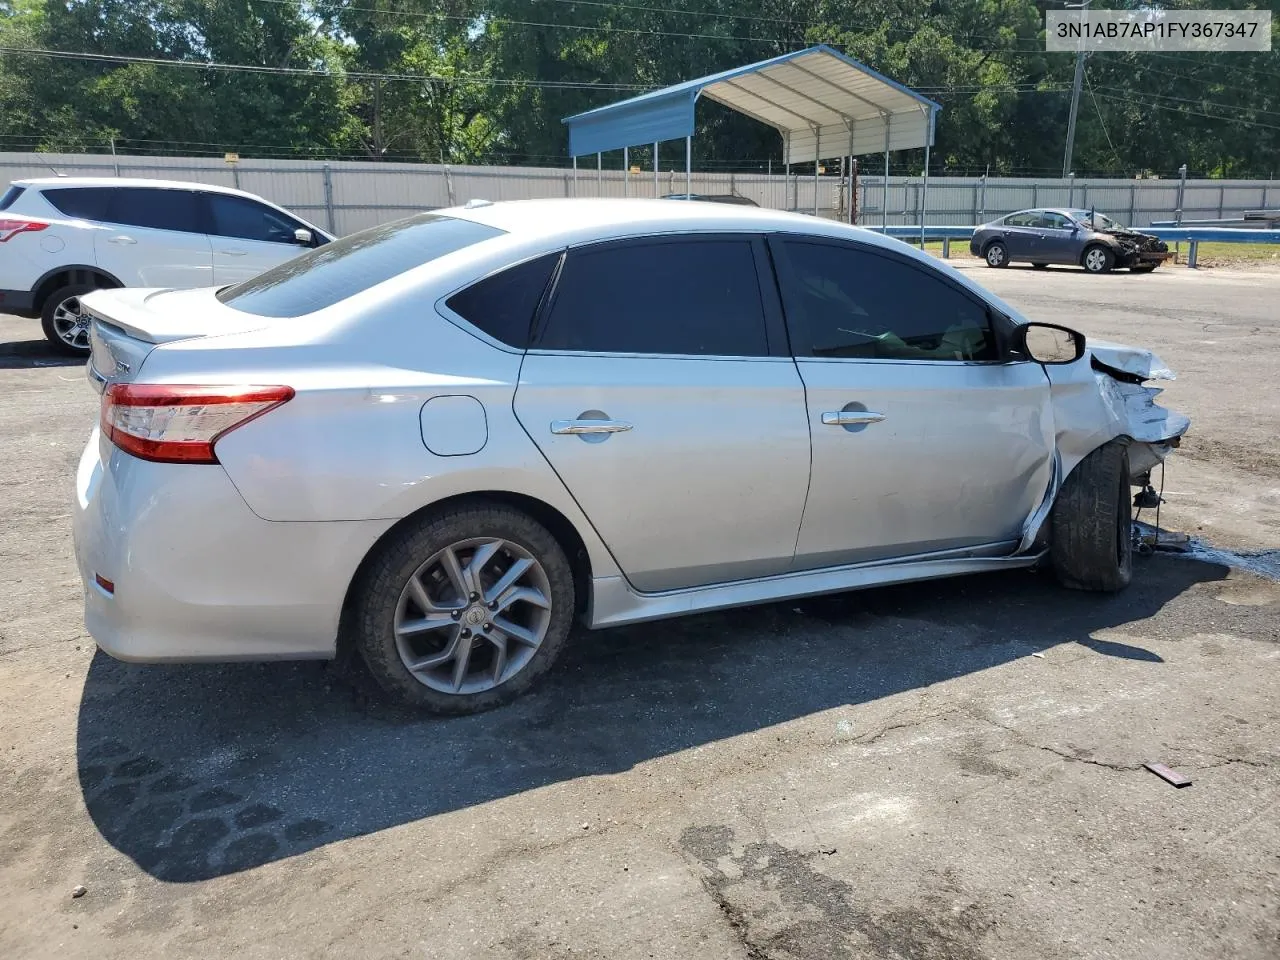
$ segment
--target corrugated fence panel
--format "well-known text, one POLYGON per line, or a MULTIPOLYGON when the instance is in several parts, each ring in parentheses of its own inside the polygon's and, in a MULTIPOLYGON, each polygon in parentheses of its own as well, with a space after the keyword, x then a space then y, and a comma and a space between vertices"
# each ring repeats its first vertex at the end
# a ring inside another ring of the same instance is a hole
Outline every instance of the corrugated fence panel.
MULTIPOLYGON (((574 173, 572 169, 245 158, 233 166, 216 157, 199 158, 0 153, 0 181, 54 176, 128 176, 236 186, 293 209, 307 219, 342 235, 410 214, 479 199, 495 201, 558 197, 651 197, 656 195, 651 169, 628 175, 618 169, 598 171, 587 161, 574 173)), ((920 223, 965 225, 985 222, 1020 209, 1049 206, 1093 207, 1135 227, 1175 218, 1179 199, 1177 180, 1057 179, 933 177, 926 194, 920 177, 890 177, 886 190, 882 177, 867 174, 876 167, 864 165, 857 189, 860 223, 908 225, 920 223)), ((812 176, 694 172, 690 186, 694 193, 742 195, 768 208, 814 213, 815 185, 812 176)), ((1245 210, 1280 206, 1280 181, 1189 180, 1182 195, 1183 220, 1239 217, 1245 210)), ((824 217, 848 218, 848 183, 837 175, 838 164, 829 163, 817 186, 817 213, 824 217)), ((682 163, 673 167, 664 162, 656 187, 657 196, 688 191, 682 163)))

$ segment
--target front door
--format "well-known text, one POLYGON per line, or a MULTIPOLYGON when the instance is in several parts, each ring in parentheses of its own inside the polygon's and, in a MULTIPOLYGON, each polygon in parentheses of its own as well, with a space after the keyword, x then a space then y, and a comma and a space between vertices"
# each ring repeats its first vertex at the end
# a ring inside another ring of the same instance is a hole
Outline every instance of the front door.
POLYGON ((1050 483, 1054 436, 1048 379, 1034 362, 1002 362, 991 313, 980 299, 932 269, 895 253, 851 243, 788 238, 774 241, 791 340, 806 390, 813 459, 809 496, 797 546, 796 566, 804 568, 895 558, 1017 541, 1024 521, 1041 502, 1050 483))
POLYGON ((246 280, 304 252, 308 248, 297 241, 295 231, 303 225, 269 206, 246 197, 224 194, 209 193, 204 195, 208 206, 209 231, 213 254, 214 284, 221 285, 246 280))
POLYGON ((1074 223, 1064 214, 1053 211, 1046 211, 1042 216, 1039 240, 1037 244, 1040 250, 1038 258, 1041 262, 1059 264, 1079 264, 1080 255, 1079 230, 1074 228, 1074 223))
POLYGON ((513 408, 520 422, 573 495, 633 586, 642 591, 659 591, 781 573, 791 566, 809 478, 809 438, 802 383, 787 350, 774 290, 760 283, 769 267, 763 241, 742 234, 651 238, 590 245, 569 250, 551 301, 523 363, 513 408))

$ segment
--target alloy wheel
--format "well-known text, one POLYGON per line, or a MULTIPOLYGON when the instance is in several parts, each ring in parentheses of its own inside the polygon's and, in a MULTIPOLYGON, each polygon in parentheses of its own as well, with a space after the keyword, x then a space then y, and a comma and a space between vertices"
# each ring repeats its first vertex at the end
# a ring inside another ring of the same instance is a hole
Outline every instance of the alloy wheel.
POLYGON ((525 669, 547 636, 552 610, 551 589, 547 574, 533 554, 518 544, 505 539, 479 538, 457 542, 435 553, 410 576, 399 597, 394 619, 395 643, 402 663, 419 682, 436 691, 451 694, 477 694, 497 687, 525 669))
POLYGON ((1100 248, 1096 247, 1088 251, 1085 258, 1085 267, 1092 272, 1101 272, 1105 267, 1107 258, 1105 252, 1100 248))
POLYGON ((52 323, 55 332, 61 341, 78 350, 87 352, 90 348, 90 316, 82 310, 79 295, 73 295, 65 299, 56 306, 53 312, 52 323))
POLYGON ((1004 248, 997 243, 989 248, 986 255, 986 259, 989 265, 994 266, 998 266, 1003 263, 1005 256, 1004 248))

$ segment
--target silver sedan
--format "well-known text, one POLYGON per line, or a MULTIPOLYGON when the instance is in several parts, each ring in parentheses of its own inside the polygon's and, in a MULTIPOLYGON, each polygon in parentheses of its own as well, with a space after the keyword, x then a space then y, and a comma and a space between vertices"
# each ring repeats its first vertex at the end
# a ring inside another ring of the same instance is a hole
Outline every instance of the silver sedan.
POLYGON ((136 661, 328 658, 358 650, 387 692, 408 703, 448 714, 488 709, 523 692, 556 661, 576 620, 590 629, 765 601, 975 572, 1048 565, 1068 587, 1121 589, 1131 578, 1130 497, 1188 428, 1187 418, 1159 407, 1143 381, 1171 376, 1148 351, 1091 342, 1067 328, 1033 323, 959 273, 896 241, 831 221, 746 207, 631 200, 482 203, 408 218, 336 241, 245 282, 215 290, 111 290, 84 298, 93 320, 90 379, 101 394, 101 417, 79 464, 74 529, 89 632, 110 655, 136 661))

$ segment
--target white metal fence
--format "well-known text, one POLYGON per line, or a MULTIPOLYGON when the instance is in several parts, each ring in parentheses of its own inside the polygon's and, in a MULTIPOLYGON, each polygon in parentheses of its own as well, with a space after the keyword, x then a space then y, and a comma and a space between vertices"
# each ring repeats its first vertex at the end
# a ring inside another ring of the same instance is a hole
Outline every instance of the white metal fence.
MULTIPOLYGON (((576 175, 569 169, 362 162, 246 159, 234 165, 212 158, 0 153, 0 181, 47 176, 122 176, 183 180, 237 187, 264 196, 341 235, 419 211, 443 207, 473 199, 506 200, 577 196, 642 197, 687 192, 684 170, 650 171, 637 174, 581 168, 576 175)), ((1183 220, 1239 217, 1244 211, 1280 205, 1280 181, 1189 180, 1183 189, 1178 180, 974 178, 935 176, 929 179, 924 223, 933 224, 977 224, 1015 210, 1039 206, 1093 207, 1135 227, 1176 218, 1180 201, 1183 220)), ((693 172, 693 193, 740 194, 766 207, 815 212, 813 177, 693 172)), ((890 177, 887 190, 882 176, 860 176, 857 191, 858 223, 905 225, 920 223, 926 198, 921 177, 890 177)), ((848 216, 848 180, 834 173, 818 178, 817 214, 844 219, 848 216)))

